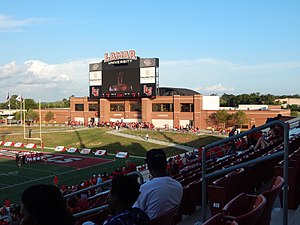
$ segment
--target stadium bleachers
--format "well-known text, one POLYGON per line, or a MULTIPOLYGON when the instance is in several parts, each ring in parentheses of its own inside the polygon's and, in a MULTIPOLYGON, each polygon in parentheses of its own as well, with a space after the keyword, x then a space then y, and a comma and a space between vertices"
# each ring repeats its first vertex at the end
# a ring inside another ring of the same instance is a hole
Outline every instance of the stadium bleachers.
MULTIPOLYGON (((184 196, 178 211, 179 215, 179 220, 177 216, 177 221, 184 225, 184 220, 180 222, 183 215, 185 220, 197 210, 201 204, 201 181, 202 174, 201 165, 201 157, 195 158, 197 159, 190 160, 184 165, 180 167, 179 174, 174 175, 173 177, 182 183, 184 187, 184 196)), ((245 162, 277 153, 283 150, 284 146, 281 143, 280 145, 272 146, 254 151, 252 148, 237 152, 233 155, 225 155, 220 158, 211 159, 207 161, 207 167, 206 172, 211 173, 215 171, 233 166, 245 162)), ((267 163, 255 165, 249 165, 249 167, 244 169, 242 180, 238 183, 242 184, 240 192, 245 191, 248 193, 253 193, 257 194, 260 189, 275 175, 274 168, 277 164, 280 165, 281 157, 276 157, 276 160, 271 160, 267 163), (249 190, 242 189, 247 187, 250 183, 251 184, 249 190), (256 174, 251 177, 250 174, 256 174), (246 184, 246 181, 251 182, 246 184), (246 174, 248 169, 248 175, 246 174)), ((296 157, 296 155, 300 146, 299 139, 300 134, 293 133, 289 141, 289 146, 291 155, 290 158, 296 157)), ((268 202, 269 206, 267 208, 272 210, 272 203, 273 199, 270 204, 270 199, 268 202)), ((213 180, 212 178, 208 184, 212 184, 213 180)), ((225 175, 218 178, 220 179, 226 176, 225 175)), ((269 211, 268 213, 264 213, 264 215, 269 215, 269 211)), ((210 203, 211 199, 208 199, 208 203, 210 203)), ((231 221, 233 225, 236 222, 231 221)), ((282 183, 278 186, 281 187, 282 183)), ((216 180, 217 176, 214 180, 216 180)))

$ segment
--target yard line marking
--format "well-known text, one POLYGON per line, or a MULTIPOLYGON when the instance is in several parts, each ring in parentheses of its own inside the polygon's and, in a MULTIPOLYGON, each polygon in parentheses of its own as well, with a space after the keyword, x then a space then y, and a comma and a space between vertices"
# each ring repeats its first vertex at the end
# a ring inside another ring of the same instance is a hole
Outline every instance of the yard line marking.
POLYGON ((0 183, 0 186, 3 186, 10 187, 10 186, 6 184, 0 183))

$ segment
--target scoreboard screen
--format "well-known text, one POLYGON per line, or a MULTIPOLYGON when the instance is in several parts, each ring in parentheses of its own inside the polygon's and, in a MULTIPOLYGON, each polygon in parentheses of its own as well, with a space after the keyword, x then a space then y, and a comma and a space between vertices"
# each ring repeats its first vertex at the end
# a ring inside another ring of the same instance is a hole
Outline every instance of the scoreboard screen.
MULTIPOLYGON (((99 63, 90 64, 90 72, 89 76, 90 90, 90 98, 107 98, 111 99, 126 98, 139 98, 143 97, 152 98, 156 96, 156 87, 158 76, 158 59, 141 59, 138 57, 127 59, 119 59, 114 56, 113 59, 115 60, 107 60, 113 57, 108 57, 106 52, 106 59, 99 63)), ((122 53, 122 52, 118 54, 122 57, 122 53)))

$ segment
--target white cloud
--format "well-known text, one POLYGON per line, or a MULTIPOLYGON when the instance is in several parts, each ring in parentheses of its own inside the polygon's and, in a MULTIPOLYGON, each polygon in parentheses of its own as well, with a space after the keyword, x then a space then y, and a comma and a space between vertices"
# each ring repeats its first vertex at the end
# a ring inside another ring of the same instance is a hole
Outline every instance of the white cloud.
MULTIPOLYGON (((160 86, 179 87, 187 88, 196 90, 203 94, 209 94, 216 93, 220 94, 227 93, 231 93, 235 94, 255 92, 277 94, 292 94, 299 93, 300 62, 287 62, 256 64, 234 63, 225 60, 211 59, 194 59, 196 60, 162 61, 160 64, 160 86)), ((32 59, 21 63, 11 62, 5 65, 0 65, 0 96, 5 97, 8 91, 12 94, 19 94, 21 91, 24 96, 45 101, 53 101, 68 97, 74 94, 76 96, 88 96, 89 88, 88 80, 89 72, 89 63, 99 62, 99 59, 87 59, 71 60, 67 62, 53 64, 40 60, 32 59)))
POLYGON ((6 78, 10 76, 12 76, 17 73, 22 69, 18 66, 17 65, 15 61, 14 61, 10 62, 10 63, 3 66, 0 66, 0 79, 2 78, 6 78))
POLYGON ((17 31, 22 31, 22 28, 28 26, 36 24, 45 23, 43 22, 49 21, 49 19, 43 18, 33 18, 17 19, 10 16, 4 14, 0 14, 0 32, 17 31))
POLYGON ((29 60, 31 61, 27 61, 24 63, 26 67, 26 72, 38 77, 54 81, 65 81, 70 80, 70 75, 65 74, 65 72, 68 72, 68 67, 70 67, 66 64, 51 65, 37 60, 29 60))
POLYGON ((225 87, 221 84, 220 83, 209 87, 198 87, 194 89, 197 91, 203 91, 207 93, 207 92, 210 93, 223 92, 221 93, 226 92, 231 92, 235 89, 232 87, 225 87))
POLYGON ((76 60, 59 64, 51 64, 38 60, 29 60, 18 66, 15 61, 0 67, 0 77, 1 79, 0 86, 3 93, 9 91, 13 94, 16 92, 22 92, 26 98, 26 96, 32 96, 32 98, 38 98, 45 101, 48 100, 56 100, 68 97, 73 94, 79 96, 88 96, 88 89, 89 63, 98 61, 95 59, 84 59, 80 60, 76 60))

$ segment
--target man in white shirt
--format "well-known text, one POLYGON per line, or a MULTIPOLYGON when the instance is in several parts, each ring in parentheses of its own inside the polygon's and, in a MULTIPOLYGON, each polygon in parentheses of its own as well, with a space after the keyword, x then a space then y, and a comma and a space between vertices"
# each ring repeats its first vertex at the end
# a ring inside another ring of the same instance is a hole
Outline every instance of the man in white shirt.
POLYGON ((159 216, 172 209, 180 204, 182 198, 183 190, 182 186, 179 182, 167 175, 166 169, 167 163, 166 159, 166 155, 164 151, 160 149, 152 149, 147 152, 146 157, 146 162, 148 166, 150 172, 153 179, 147 182, 141 186, 140 191, 141 192, 138 198, 133 207, 137 207, 141 209, 146 212, 150 219, 153 219, 159 216))

